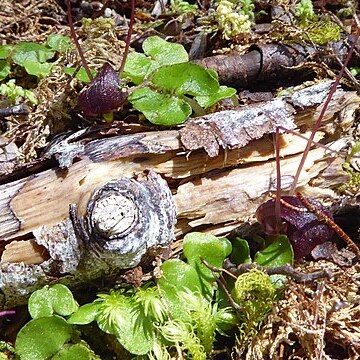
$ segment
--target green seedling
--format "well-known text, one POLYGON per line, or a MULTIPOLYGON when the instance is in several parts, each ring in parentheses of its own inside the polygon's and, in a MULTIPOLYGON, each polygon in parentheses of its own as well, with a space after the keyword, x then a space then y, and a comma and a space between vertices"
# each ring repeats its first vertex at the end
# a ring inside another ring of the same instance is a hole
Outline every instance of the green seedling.
POLYGON ((11 79, 6 83, 1 84, 0 87, 0 94, 7 97, 7 98, 11 104, 18 104, 21 100, 25 99, 29 100, 31 104, 35 105, 39 102, 38 101, 33 91, 25 89, 22 87, 15 84, 15 79, 11 79))

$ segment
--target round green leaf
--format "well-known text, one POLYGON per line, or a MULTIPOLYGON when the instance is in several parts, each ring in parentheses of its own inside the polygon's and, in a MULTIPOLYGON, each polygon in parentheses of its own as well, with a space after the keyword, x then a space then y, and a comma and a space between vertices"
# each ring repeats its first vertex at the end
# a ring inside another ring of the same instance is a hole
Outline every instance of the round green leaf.
POLYGON ((33 75, 40 78, 45 77, 50 74, 53 65, 50 63, 42 63, 35 61, 28 60, 24 61, 22 65, 23 65, 26 71, 29 75, 33 75))
POLYGON ((128 55, 125 65, 122 77, 124 78, 128 77, 136 85, 142 83, 148 74, 151 64, 151 60, 143 54, 134 52, 128 55))
POLYGON ((159 125, 166 125, 168 126, 182 124, 191 115, 192 111, 191 106, 181 99, 170 95, 162 94, 152 90, 148 87, 146 87, 137 89, 131 93, 128 99, 137 111, 141 111, 151 123, 159 125))
POLYGON ((88 324, 95 320, 98 314, 98 312, 100 305, 99 303, 91 303, 83 305, 77 309, 77 311, 72 314, 71 315, 66 321, 70 324, 77 324, 81 325, 88 324))
POLYGON ((201 107, 205 108, 205 109, 215 104, 219 101, 226 98, 229 98, 236 94, 236 89, 224 86, 220 86, 219 90, 216 92, 210 95, 206 96, 196 96, 195 98, 201 107))
POLYGON ((34 319, 53 315, 53 310, 52 301, 49 290, 49 286, 45 286, 41 289, 37 290, 31 294, 28 303, 28 309, 31 316, 34 319))
POLYGON ((15 344, 15 353, 20 356, 21 360, 43 360, 47 359, 58 352, 65 343, 69 341, 72 335, 72 326, 66 323, 66 322, 63 318, 56 316, 49 317, 43 317, 29 321, 18 333, 15 344))
POLYGON ((257 252, 255 255, 254 262, 262 266, 271 267, 284 266, 282 265, 288 264, 293 265, 294 257, 293 250, 287 236, 283 235, 278 235, 271 243, 271 244, 266 247, 261 251, 257 252))
POLYGON ((178 295, 178 291, 184 291, 188 289, 193 292, 202 292, 202 284, 198 272, 190 265, 179 259, 168 259, 161 265, 162 277, 158 279, 158 283, 169 307, 172 318, 180 319, 184 321, 190 321, 188 312, 184 309, 184 305, 186 306, 183 301, 178 295))
POLYGON ((73 296, 71 291, 64 285, 60 284, 55 284, 49 289, 53 308, 56 313, 63 316, 67 316, 72 314, 78 309, 78 305, 73 296))
POLYGON ((59 351, 56 355, 52 357, 52 360, 87 360, 100 359, 99 357, 95 356, 95 355, 91 349, 85 345, 81 343, 76 344, 64 346, 64 348, 59 351))
POLYGON ((185 49, 182 45, 168 42, 161 38, 157 36, 153 36, 147 38, 143 43, 142 47, 145 54, 149 55, 152 59, 156 61, 157 67, 165 65, 180 63, 189 61, 188 55, 185 49))
POLYGON ((38 62, 43 63, 53 58, 55 51, 43 45, 37 43, 31 42, 20 42, 13 46, 12 53, 11 55, 13 60, 16 64, 21 65, 26 61, 34 61, 38 62))
POLYGON ((62 34, 50 34, 47 39, 47 43, 48 47, 61 53, 66 51, 70 46, 71 45, 71 41, 70 37, 61 35, 62 34))
POLYGON ((161 268, 162 276, 159 280, 159 284, 162 290, 167 284, 171 284, 177 287, 177 291, 183 290, 187 288, 194 292, 201 290, 201 284, 199 276, 195 268, 181 260, 177 259, 169 259, 162 264, 161 268))
POLYGON ((219 83, 206 69, 199 65, 191 63, 180 63, 161 67, 151 78, 152 83, 158 88, 173 92, 179 95, 187 94, 194 96, 213 96, 220 91, 219 83))
POLYGON ((232 244, 225 238, 217 238, 216 236, 197 232, 193 232, 186 235, 183 242, 183 248, 184 256, 186 257, 189 264, 196 269, 202 282, 202 287, 204 290, 204 295, 209 294, 214 287, 214 276, 212 271, 203 264, 201 259, 204 259, 208 263, 218 268, 221 267, 225 259, 232 252, 232 244))

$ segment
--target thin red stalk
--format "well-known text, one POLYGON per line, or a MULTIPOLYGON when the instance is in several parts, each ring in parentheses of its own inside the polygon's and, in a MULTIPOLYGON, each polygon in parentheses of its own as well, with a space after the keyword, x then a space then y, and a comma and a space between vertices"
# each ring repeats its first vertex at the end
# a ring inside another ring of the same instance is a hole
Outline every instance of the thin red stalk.
MULTIPOLYGON (((308 141, 309 139, 308 137, 304 136, 301 134, 296 132, 296 131, 289 129, 286 128, 282 126, 278 126, 279 130, 281 130, 286 133, 289 133, 295 136, 299 137, 304 140, 308 141)), ((312 144, 322 148, 329 152, 333 153, 335 155, 339 155, 341 154, 337 151, 332 149, 325 145, 315 141, 312 141, 312 144)))
POLYGON ((119 75, 120 77, 122 73, 125 66, 125 64, 129 50, 131 38, 133 27, 135 15, 135 0, 131 0, 131 12, 129 25, 129 29, 127 35, 125 48, 121 64, 119 70, 119 75))
POLYGON ((321 124, 323 118, 331 100, 333 95, 335 92, 338 86, 346 68, 351 58, 353 52, 360 36, 360 28, 358 27, 351 47, 343 65, 333 84, 326 100, 319 116, 312 130, 312 132, 308 140, 307 145, 305 149, 303 154, 293 182, 289 192, 291 196, 294 194, 298 181, 300 174, 305 163, 306 159, 311 147, 311 145, 314 140, 315 135, 321 124))
POLYGON ((82 66, 84 67, 87 74, 90 80, 93 81, 93 77, 91 73, 85 58, 77 37, 74 26, 72 18, 71 9, 71 0, 67 0, 67 13, 69 24, 71 35, 76 47, 81 60, 82 66))
POLYGON ((280 203, 281 197, 281 179, 280 158, 280 146, 279 141, 280 131, 279 127, 276 128, 275 137, 275 146, 276 168, 276 189, 275 210, 275 221, 276 231, 280 231, 281 229, 281 201, 280 203))

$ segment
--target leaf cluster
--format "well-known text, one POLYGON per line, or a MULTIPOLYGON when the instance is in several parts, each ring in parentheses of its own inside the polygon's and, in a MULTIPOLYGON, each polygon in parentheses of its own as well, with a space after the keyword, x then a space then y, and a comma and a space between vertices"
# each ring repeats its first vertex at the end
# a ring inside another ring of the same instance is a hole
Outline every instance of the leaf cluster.
POLYGON ((84 325, 95 321, 103 332, 114 335, 124 348, 134 355, 148 355, 157 359, 170 357, 169 348, 179 345, 193 359, 204 359, 212 351, 216 331, 221 332, 232 327, 237 322, 232 310, 228 308, 219 308, 217 302, 213 302, 216 288, 215 278, 211 271, 202 264, 201 257, 214 266, 221 266, 224 260, 231 253, 231 245, 228 240, 198 233, 188 234, 184 241, 184 253, 188 261, 170 260, 164 262, 161 268, 163 274, 159 281, 158 287, 148 284, 138 290, 112 290, 108 293, 99 294, 95 301, 79 307, 68 288, 63 285, 46 286, 31 295, 28 306, 33 319, 24 326, 18 334, 15 345, 15 352, 22 359, 31 359, 40 360, 52 357, 56 359, 70 359, 77 350, 76 359, 97 359, 96 355, 91 350, 80 338, 75 325, 84 325))
POLYGON ((50 60, 52 60, 57 52, 62 53, 66 51, 70 46, 71 42, 70 38, 59 34, 51 34, 47 39, 46 45, 39 44, 34 42, 19 42, 15 44, 0 45, 0 80, 3 80, 9 76, 15 66, 23 67, 29 75, 33 75, 39 78, 45 77, 50 74, 53 64, 50 60))
MULTIPOLYGON (((42 360, 51 357, 55 359, 99 359, 81 338, 81 326, 95 322, 103 332, 113 335, 126 350, 135 355, 146 356, 151 359, 170 359, 173 349, 181 350, 188 359, 206 359, 213 352, 216 333, 224 334, 238 323, 241 334, 253 334, 272 307, 276 297, 275 280, 258 271, 241 275, 232 286, 232 293, 235 300, 243 306, 243 311, 238 314, 223 301, 216 282, 218 275, 204 265, 204 261, 216 268, 221 268, 225 259, 231 255, 233 260, 242 263, 251 262, 249 246, 245 240, 237 239, 232 243, 226 239, 200 233, 192 233, 185 236, 183 246, 184 260, 170 258, 161 265, 161 275, 156 286, 149 282, 139 289, 113 289, 106 293, 100 293, 94 301, 79 307, 69 289, 63 285, 46 286, 31 295, 28 306, 32 319, 19 331, 15 345, 15 352, 22 359, 42 360)), ((275 239, 255 255, 254 261, 264 266, 276 266, 292 262, 292 249, 285 236, 275 239)))
POLYGON ((159 125, 175 125, 183 123, 191 114, 193 110, 201 112, 215 104, 220 100, 234 95, 236 90, 228 87, 219 85, 217 74, 198 65, 189 62, 188 54, 182 45, 167 42, 159 37, 154 36, 146 39, 143 44, 144 54, 135 52, 129 54, 125 66, 123 76, 136 85, 142 84, 131 93, 128 99, 135 109, 143 113, 150 122, 159 125))

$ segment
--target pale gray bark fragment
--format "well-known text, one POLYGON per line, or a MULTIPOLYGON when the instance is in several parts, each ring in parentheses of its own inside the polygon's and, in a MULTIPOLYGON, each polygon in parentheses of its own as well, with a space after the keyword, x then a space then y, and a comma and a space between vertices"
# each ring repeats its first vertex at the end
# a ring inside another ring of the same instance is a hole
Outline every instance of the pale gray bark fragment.
POLYGON ((274 133, 277 127, 281 126, 288 129, 295 129, 295 124, 293 115, 294 111, 293 107, 280 98, 253 106, 235 110, 228 110, 215 113, 191 120, 186 123, 184 128, 179 131, 180 135, 180 139, 186 150, 194 150, 203 148, 211 158, 218 155, 220 147, 224 149, 231 148, 243 147, 253 140, 258 139, 269 133, 274 133))

